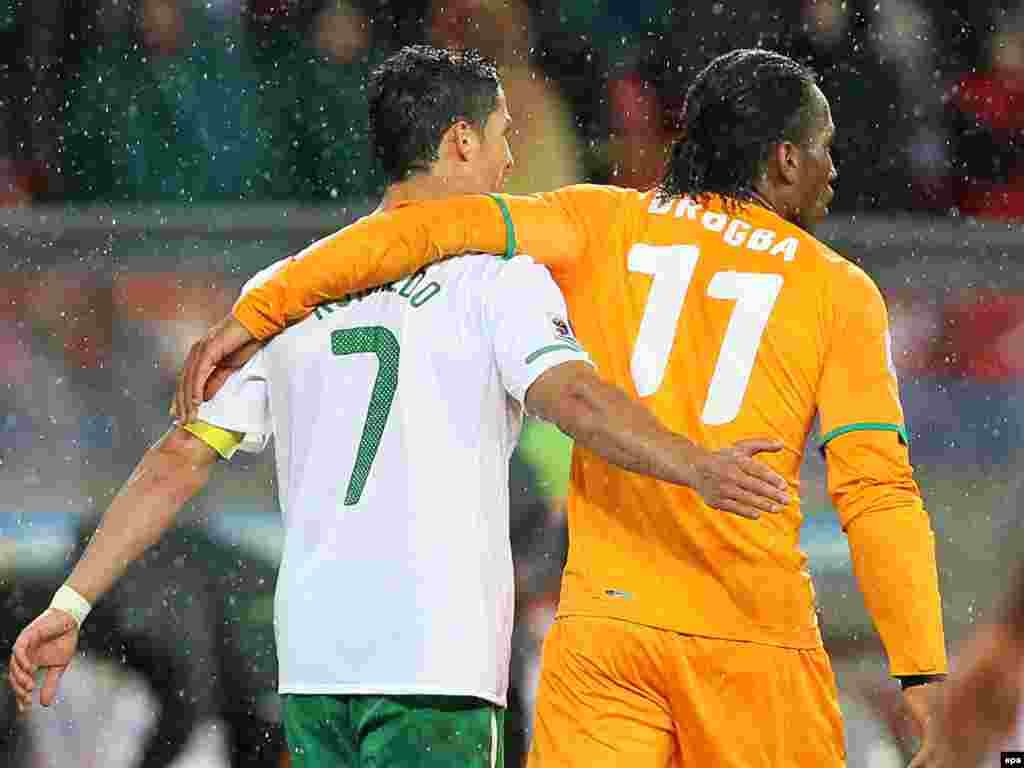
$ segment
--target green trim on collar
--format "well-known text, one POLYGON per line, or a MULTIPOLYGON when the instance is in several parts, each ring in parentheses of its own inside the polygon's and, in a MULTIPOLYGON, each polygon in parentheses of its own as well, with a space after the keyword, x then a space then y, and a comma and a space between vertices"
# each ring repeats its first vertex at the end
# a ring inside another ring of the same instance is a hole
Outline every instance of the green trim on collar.
POLYGON ((506 250, 503 259, 508 260, 514 257, 517 251, 517 244, 514 225, 512 219, 508 206, 505 200, 495 193, 488 193, 488 196, 496 202, 500 209, 506 226, 506 250))

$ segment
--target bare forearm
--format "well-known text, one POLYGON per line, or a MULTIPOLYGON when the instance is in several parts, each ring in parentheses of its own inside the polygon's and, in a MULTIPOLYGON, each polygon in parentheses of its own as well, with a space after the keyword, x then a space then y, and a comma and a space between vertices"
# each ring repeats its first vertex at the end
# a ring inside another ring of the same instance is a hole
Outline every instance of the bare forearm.
POLYGON ((698 449, 689 440, 666 429, 649 410, 614 387, 601 381, 596 376, 583 378, 572 390, 565 407, 559 409, 553 421, 580 444, 614 465, 676 484, 693 486, 695 482, 695 459, 698 449))
POLYGON ((82 558, 75 567, 66 583, 92 604, 107 592, 132 562, 136 560, 172 526, 180 508, 207 483, 211 462, 203 460, 198 462, 164 449, 165 442, 161 442, 149 449, 129 479, 120 490, 105 513, 82 558))

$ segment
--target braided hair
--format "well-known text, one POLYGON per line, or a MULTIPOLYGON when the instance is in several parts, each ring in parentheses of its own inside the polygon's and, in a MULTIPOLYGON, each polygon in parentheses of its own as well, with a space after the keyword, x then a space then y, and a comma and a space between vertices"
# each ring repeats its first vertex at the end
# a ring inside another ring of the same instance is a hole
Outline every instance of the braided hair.
POLYGON ((738 49, 717 57, 697 75, 687 92, 682 115, 682 133, 674 142, 659 189, 660 196, 665 199, 687 195, 695 198, 709 194, 717 194, 740 201, 749 201, 755 198, 754 183, 763 174, 773 146, 781 142, 801 143, 809 137, 815 108, 812 90, 817 78, 811 69, 786 56, 763 49, 738 49))

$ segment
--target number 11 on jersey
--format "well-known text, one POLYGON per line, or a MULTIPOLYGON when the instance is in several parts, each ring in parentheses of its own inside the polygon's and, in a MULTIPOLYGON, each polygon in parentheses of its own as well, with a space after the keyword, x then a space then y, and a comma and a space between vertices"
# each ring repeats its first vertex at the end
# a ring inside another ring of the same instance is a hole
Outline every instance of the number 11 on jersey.
MULTIPOLYGON (((774 274, 722 271, 713 275, 707 290, 708 297, 736 302, 721 345, 702 414, 702 422, 711 425, 722 425, 736 419, 749 382, 759 345, 769 317, 783 285, 783 276, 774 274)), ((680 314, 700 256, 699 249, 696 245, 657 246, 636 243, 627 255, 629 271, 651 275, 653 279, 631 360, 631 372, 639 397, 653 395, 662 383, 676 333, 680 314)))

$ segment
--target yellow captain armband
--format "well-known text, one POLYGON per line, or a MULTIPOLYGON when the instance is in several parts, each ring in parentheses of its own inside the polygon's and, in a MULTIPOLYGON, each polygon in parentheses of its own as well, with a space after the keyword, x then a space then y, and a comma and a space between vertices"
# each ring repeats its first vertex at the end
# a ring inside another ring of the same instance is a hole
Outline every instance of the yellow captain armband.
POLYGON ((244 433, 232 431, 201 421, 187 423, 183 428, 201 440, 213 449, 224 459, 230 459, 244 439, 244 433))

